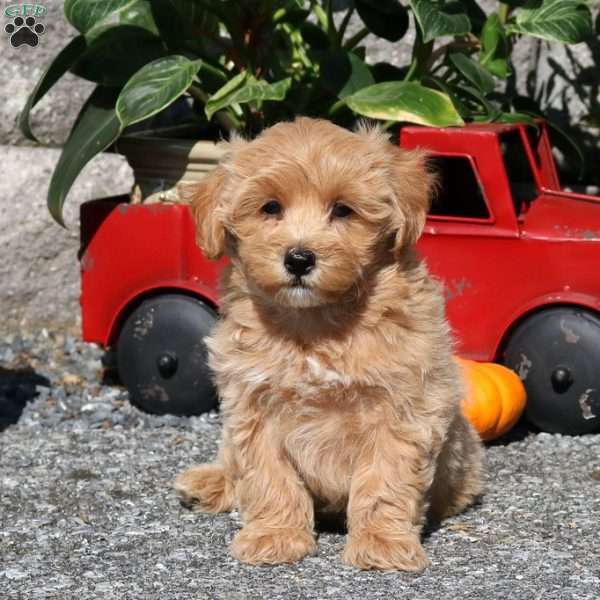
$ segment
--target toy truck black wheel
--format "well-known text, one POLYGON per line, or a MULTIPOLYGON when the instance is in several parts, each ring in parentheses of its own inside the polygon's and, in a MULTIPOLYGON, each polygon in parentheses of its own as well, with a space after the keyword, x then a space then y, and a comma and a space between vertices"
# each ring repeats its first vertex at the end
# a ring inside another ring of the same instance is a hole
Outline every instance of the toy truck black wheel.
POLYGON ((180 294, 169 293, 144 300, 128 317, 121 330, 117 346, 117 362, 120 379, 128 389, 131 402, 146 411, 159 414, 196 415, 212 410, 218 402, 207 364, 207 351, 203 340, 216 322, 216 313, 200 300, 180 294))
POLYGON ((512 334, 503 354, 502 361, 520 375, 527 392, 526 418, 543 431, 566 434, 582 434, 600 431, 600 318, 592 312, 573 307, 558 307, 539 312, 526 319, 512 334))

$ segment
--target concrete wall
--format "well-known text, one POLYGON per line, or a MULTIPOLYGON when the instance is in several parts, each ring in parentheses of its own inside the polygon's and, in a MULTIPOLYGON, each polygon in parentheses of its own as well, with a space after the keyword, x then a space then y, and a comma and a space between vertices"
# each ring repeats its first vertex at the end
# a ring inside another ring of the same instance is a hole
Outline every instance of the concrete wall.
MULTIPOLYGON (((68 325, 76 327, 79 319, 78 298, 79 275, 76 255, 78 247, 77 206, 82 202, 95 197, 126 192, 132 185, 131 173, 124 160, 117 155, 103 154, 92 161, 78 179, 67 201, 66 216, 69 229, 64 231, 49 218, 45 205, 49 179, 59 154, 59 146, 63 143, 82 104, 93 88, 92 84, 68 75, 43 99, 33 112, 33 129, 45 146, 35 146, 23 138, 17 126, 19 112, 43 69, 75 32, 63 17, 62 1, 45 2, 50 12, 42 21, 46 28, 37 47, 22 46, 13 49, 3 28, 8 21, 4 16, 0 44, 0 148, 5 176, 0 181, 0 310, 0 333, 6 326, 17 327, 23 320, 39 323, 64 320, 64 306, 71 307, 68 325)), ((581 44, 567 51, 541 42, 524 41, 517 44, 515 55, 519 71, 517 84, 521 92, 540 95, 550 114, 572 125, 581 125, 593 95, 598 99, 598 66, 600 62, 600 46, 597 40, 592 44, 581 44), (553 79, 552 92, 544 96, 544 83, 553 79)), ((389 61, 402 66, 409 60, 412 38, 409 34, 401 43, 394 44, 366 38, 367 53, 370 62, 389 61)), ((597 146, 598 130, 586 128, 586 138, 589 160, 600 165, 597 146)), ((488 1, 488 10, 496 4, 488 1)), ((354 28, 361 25, 355 21, 354 28)))
POLYGON ((101 154, 88 165, 78 179, 68 198, 65 213, 68 230, 63 229, 51 220, 46 207, 46 195, 51 174, 60 153, 59 145, 63 143, 82 104, 95 86, 68 75, 40 103, 33 113, 33 127, 40 140, 52 147, 36 146, 24 139, 17 127, 19 113, 28 96, 51 57, 67 43, 74 31, 63 17, 62 2, 44 2, 50 12, 42 21, 46 28, 37 47, 23 45, 13 49, 3 28, 9 20, 2 16, 0 39, 0 148, 3 176, 0 180, 0 335, 6 331, 16 332, 23 327, 56 325, 78 331, 80 319, 78 306, 79 286, 79 268, 77 252, 79 246, 77 217, 79 204, 92 198, 127 192, 133 183, 128 165, 122 157, 112 154, 101 154))

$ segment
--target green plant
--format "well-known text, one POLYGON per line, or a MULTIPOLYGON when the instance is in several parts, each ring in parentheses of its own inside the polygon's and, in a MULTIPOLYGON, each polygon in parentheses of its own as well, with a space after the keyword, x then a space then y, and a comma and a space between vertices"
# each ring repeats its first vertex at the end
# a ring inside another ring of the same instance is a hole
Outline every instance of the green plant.
POLYGON ((385 121, 387 125, 403 121, 430 125, 461 125, 466 121, 528 120, 532 117, 515 110, 515 98, 502 92, 502 82, 511 74, 511 49, 514 39, 523 34, 566 44, 580 41, 592 34, 592 16, 585 0, 509 0, 488 16, 475 0, 346 0, 339 11, 340 0, 65 0, 65 16, 79 32, 52 61, 30 95, 19 121, 25 136, 35 139, 29 125, 29 111, 67 70, 98 85, 84 105, 65 145, 49 185, 48 206, 53 217, 62 224, 62 205, 79 171, 93 156, 111 146, 128 127, 157 114, 183 95, 193 104, 196 125, 217 133, 234 129, 253 133, 279 120, 302 114, 324 117, 348 126, 360 115, 385 121), (362 40, 370 33, 395 43, 408 32, 412 17, 415 36, 411 62, 402 69, 387 63, 367 64, 362 40), (364 25, 351 35, 348 27, 355 16, 364 25))
MULTIPOLYGON (((520 105, 546 117, 555 130, 558 126, 565 135, 553 135, 553 143, 559 152, 557 156, 561 169, 561 178, 572 183, 579 181, 600 187, 600 173, 597 167, 600 161, 600 147, 598 136, 600 125, 600 35, 591 37, 577 47, 567 46, 558 49, 540 40, 530 45, 532 52, 529 67, 521 70, 519 76, 524 84, 523 97, 517 100, 520 105), (573 145, 569 140, 577 140, 573 145)), ((596 17, 596 32, 600 33, 600 11, 596 17)), ((514 75, 508 81, 509 86, 514 85, 514 75)))

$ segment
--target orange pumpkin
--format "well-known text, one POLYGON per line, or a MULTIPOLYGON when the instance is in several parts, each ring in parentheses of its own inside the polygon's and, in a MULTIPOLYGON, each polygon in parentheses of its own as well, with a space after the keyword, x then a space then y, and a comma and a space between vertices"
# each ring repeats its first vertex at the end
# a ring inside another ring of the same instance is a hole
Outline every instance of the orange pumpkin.
POLYGON ((482 439, 488 441, 499 437, 511 429, 516 423, 523 412, 526 402, 526 394, 525 389, 518 375, 506 367, 493 363, 479 363, 468 359, 456 358, 463 369, 468 387, 467 395, 463 402, 463 411, 465 415, 479 433, 482 439))

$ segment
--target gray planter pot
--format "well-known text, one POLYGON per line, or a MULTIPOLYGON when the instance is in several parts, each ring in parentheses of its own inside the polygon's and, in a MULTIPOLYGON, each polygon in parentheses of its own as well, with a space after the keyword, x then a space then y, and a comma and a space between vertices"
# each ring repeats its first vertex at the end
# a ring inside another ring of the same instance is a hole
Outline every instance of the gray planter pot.
POLYGON ((224 145, 210 141, 201 141, 172 137, 164 137, 164 132, 143 132, 145 133, 127 135, 120 138, 115 145, 118 152, 124 155, 133 170, 135 182, 131 195, 131 203, 187 202, 183 192, 185 185, 199 181, 209 172, 215 168, 225 153, 224 145))

